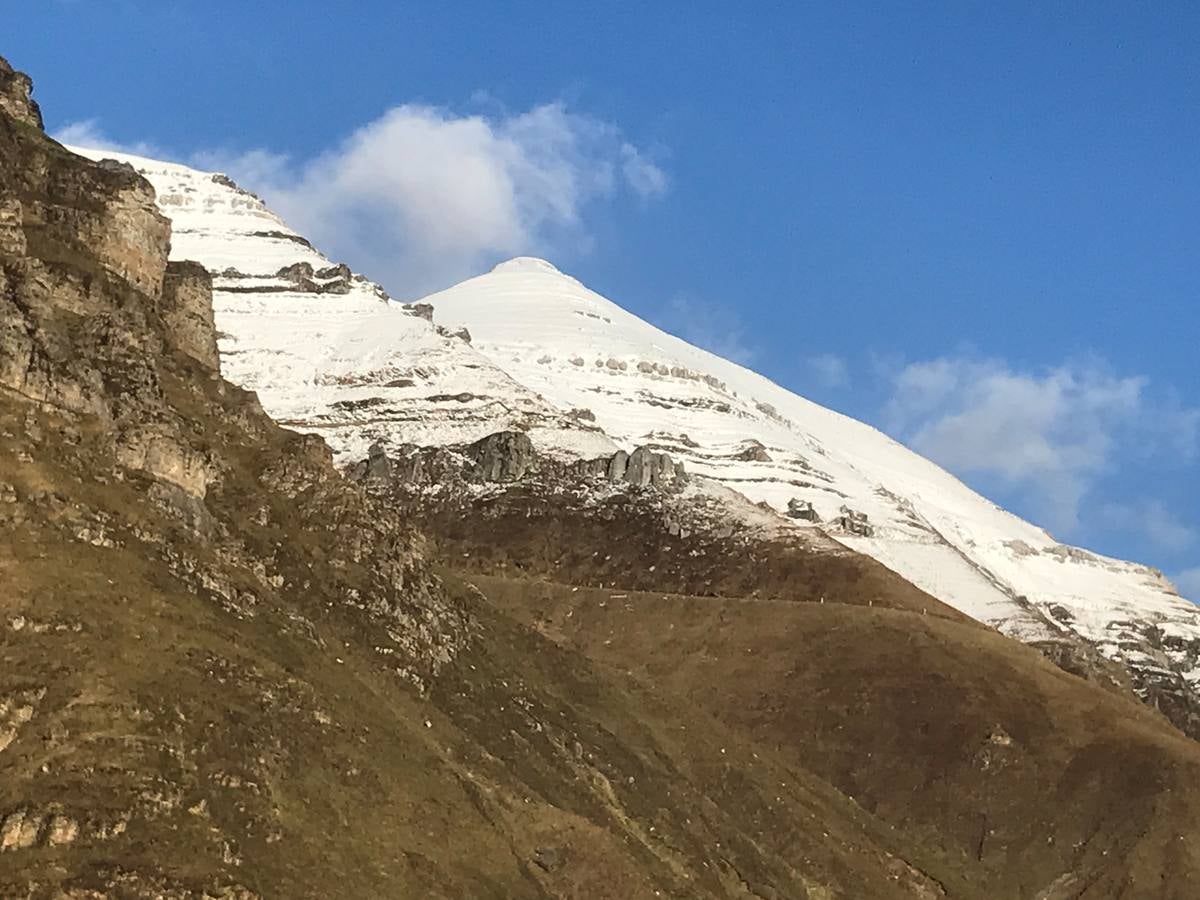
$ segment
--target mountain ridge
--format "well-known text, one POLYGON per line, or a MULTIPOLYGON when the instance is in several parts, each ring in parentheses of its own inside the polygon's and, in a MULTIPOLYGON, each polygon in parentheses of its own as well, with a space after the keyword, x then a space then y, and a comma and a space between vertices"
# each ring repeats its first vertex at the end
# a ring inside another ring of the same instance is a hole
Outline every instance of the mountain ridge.
MULTIPOLYGON (((621 678, 505 617, 470 583, 435 572, 411 523, 342 476, 322 438, 286 430, 267 416, 255 395, 221 378, 211 311, 211 275, 194 262, 167 259, 171 224, 157 209, 151 184, 122 163, 92 162, 67 151, 0 103, 0 574, 0 896, 15 897, 257 900, 261 897, 529 898, 928 896, 932 881, 903 860, 901 842, 822 780, 788 767, 714 719, 621 678)), ((28 84, 0 66, 0 98, 28 103, 28 84)))
MULTIPOLYGON (((799 526, 648 446, 579 458, 533 446, 540 419, 467 442, 471 429, 442 428, 443 446, 372 444, 366 457, 339 467, 322 437, 287 430, 267 416, 255 394, 221 378, 220 367, 239 347, 213 318, 212 274, 198 263, 168 258, 170 227, 148 182, 122 162, 84 160, 48 140, 29 116, 29 83, 0 63, 0 573, 0 895, 74 900, 366 896, 586 898, 974 898, 1191 900, 1200 871, 1195 829, 1200 748, 1145 704, 1061 671, 1037 653, 952 609, 819 529, 799 526)), ((268 316, 271 301, 337 304, 354 280, 338 267, 308 264, 251 284, 232 274, 223 302, 249 297, 268 316)), ((400 309, 379 326, 448 340, 422 309, 400 309)), ((324 359, 292 353, 272 378, 324 359)), ((462 351, 456 358, 488 370, 487 358, 462 351)), ((347 421, 327 432, 347 450, 347 421)))
MULTIPOLYGON (((503 430, 526 431, 537 449, 559 459, 590 459, 645 445, 669 454, 695 476, 712 479, 772 508, 784 524, 820 532, 879 561, 942 601, 1024 642, 1050 647, 1078 637, 1130 671, 1144 699, 1165 705, 1182 728, 1200 731, 1200 614, 1156 570, 1071 547, 978 495, 958 479, 871 426, 808 401, 748 369, 659 330, 540 258, 518 257, 410 305, 391 303, 375 285, 341 267, 347 293, 297 287, 294 275, 276 274, 304 262, 317 271, 338 269, 304 242, 276 237, 254 217, 230 238, 229 211, 244 203, 260 218, 267 208, 220 175, 116 155, 141 169, 159 189, 160 207, 177 218, 184 238, 173 254, 195 256, 214 272, 214 297, 224 366, 230 378, 259 393, 267 409, 287 424, 320 431, 344 463, 366 458, 369 446, 459 446, 503 430), (356 327, 331 326, 339 308, 367 309, 356 327), (255 260, 245 273, 231 264, 241 257, 255 260), (313 339, 282 338, 308 331, 313 339)), ((96 159, 114 154, 82 150, 96 159)))

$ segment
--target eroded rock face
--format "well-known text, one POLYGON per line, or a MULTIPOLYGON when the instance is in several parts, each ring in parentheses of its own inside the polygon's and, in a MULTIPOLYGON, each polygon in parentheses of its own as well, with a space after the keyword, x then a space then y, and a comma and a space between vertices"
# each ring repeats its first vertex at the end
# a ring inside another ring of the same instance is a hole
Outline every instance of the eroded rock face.
POLYGON ((170 223, 157 209, 153 187, 128 165, 117 164, 106 167, 102 162, 96 169, 111 175, 117 183, 117 189, 107 194, 101 215, 94 218, 86 216, 74 217, 72 232, 83 239, 106 268, 144 293, 155 296, 161 293, 165 274, 170 240, 170 223))
POLYGON ((505 431, 489 435, 466 448, 465 454, 474 463, 474 474, 481 480, 489 482, 517 481, 537 468, 537 454, 528 435, 522 432, 505 431))
POLYGON ((32 98, 32 80, 23 73, 15 71, 7 61, 0 57, 0 111, 17 120, 40 130, 44 127, 39 106, 32 98))
POLYGON ((161 308, 171 340, 175 347, 214 371, 219 371, 219 359, 212 301, 212 277, 202 265, 189 261, 173 261, 168 264, 163 285, 161 308))
POLYGON ((215 476, 215 466, 202 454, 193 449, 176 428, 166 424, 148 424, 128 429, 117 442, 117 459, 127 468, 143 472, 177 487, 192 497, 203 498, 209 485, 215 476))
MULTIPOLYGON (((155 394, 154 379, 149 373, 152 357, 161 351, 161 339, 152 329, 142 327, 146 310, 138 305, 137 295, 158 296, 162 289, 170 232, 169 222, 155 209, 153 188, 127 166, 71 163, 76 158, 32 128, 29 109, 23 118, 0 114, 0 188, 0 248, 6 262, 0 274, 0 384, 25 397, 65 409, 112 418, 120 407, 127 411, 155 394), (96 358, 122 362, 121 385, 107 384, 96 366, 85 364, 71 346, 83 343, 94 349, 96 358)), ((1 71, 9 107, 25 89, 26 81, 1 71)))
POLYGON ((818 523, 822 520, 813 505, 811 501, 792 498, 788 503, 786 512, 787 516, 794 519, 818 523))
POLYGON ((666 487, 682 475, 682 468, 675 463, 668 454, 652 450, 647 447, 638 447, 629 455, 623 480, 637 487, 653 486, 658 487, 666 487))
POLYGON ((409 445, 389 453, 382 444, 372 445, 368 458, 347 468, 348 475, 357 480, 390 481, 405 485, 442 485, 449 487, 467 484, 513 483, 536 477, 560 486, 573 483, 608 482, 643 489, 676 490, 686 483, 686 472, 669 455, 644 446, 630 453, 620 450, 610 457, 563 462, 539 454, 528 435, 517 431, 504 431, 489 435, 469 445, 457 447, 424 447, 409 445))

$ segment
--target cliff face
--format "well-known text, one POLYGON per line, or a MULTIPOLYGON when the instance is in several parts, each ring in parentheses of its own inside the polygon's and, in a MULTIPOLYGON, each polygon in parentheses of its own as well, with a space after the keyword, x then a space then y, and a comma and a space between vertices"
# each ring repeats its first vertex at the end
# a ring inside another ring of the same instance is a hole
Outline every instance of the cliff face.
POLYGON ((25 77, 0 70, 0 431, 0 895, 78 897, 677 897, 934 896, 934 883, 905 861, 902 843, 827 784, 789 767, 718 722, 599 669, 506 618, 467 583, 437 578, 422 554, 422 541, 387 503, 371 499, 339 476, 323 441, 282 430, 265 415, 254 396, 220 379, 206 273, 187 263, 167 263, 170 232, 148 184, 124 165, 86 162, 43 136, 25 77))
POLYGON ((23 73, 15 71, 7 61, 0 57, 0 111, 16 121, 40 130, 43 126, 39 105, 32 99, 32 80, 23 73))

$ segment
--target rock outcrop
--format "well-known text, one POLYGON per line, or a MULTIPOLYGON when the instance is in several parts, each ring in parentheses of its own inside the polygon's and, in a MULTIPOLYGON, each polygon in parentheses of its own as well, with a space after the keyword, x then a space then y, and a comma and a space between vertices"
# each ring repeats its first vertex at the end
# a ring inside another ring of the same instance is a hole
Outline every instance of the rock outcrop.
POLYGON ((786 514, 789 518, 816 523, 821 521, 820 517, 811 501, 803 500, 796 498, 792 498, 787 504, 786 514))
POLYGON ((529 437, 526 433, 509 431, 489 435, 466 448, 464 453, 473 465, 470 474, 474 478, 487 482, 502 482, 519 480, 537 468, 537 454, 529 437))
POLYGON ((832 528, 848 534, 860 537, 873 537, 874 529, 870 523, 867 514, 844 505, 840 509, 840 514, 831 521, 832 528))
POLYGON ((33 81, 23 73, 15 71, 7 61, 0 57, 0 111, 14 120, 41 130, 43 123, 39 106, 32 98, 33 81))
POLYGON ((175 348, 192 357, 214 372, 219 371, 219 359, 212 303, 212 278, 206 269, 197 263, 186 261, 171 262, 167 265, 162 294, 162 311, 169 338, 175 348))
POLYGON ((367 459, 349 466, 346 471, 354 480, 391 481, 401 485, 454 487, 469 484, 496 484, 513 483, 533 478, 551 482, 558 486, 603 482, 635 489, 679 490, 687 481, 686 472, 667 454, 642 445, 629 454, 621 449, 609 457, 565 462, 539 453, 527 433, 516 431, 503 431, 488 435, 468 445, 453 447, 427 447, 408 445, 389 452, 381 443, 372 445, 367 459))

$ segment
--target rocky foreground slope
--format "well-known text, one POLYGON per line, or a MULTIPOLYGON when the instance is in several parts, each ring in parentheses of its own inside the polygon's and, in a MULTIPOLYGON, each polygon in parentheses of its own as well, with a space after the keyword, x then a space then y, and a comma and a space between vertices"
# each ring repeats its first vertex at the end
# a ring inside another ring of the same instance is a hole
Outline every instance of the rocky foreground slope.
POLYGON ((390 303, 379 288, 322 256, 261 203, 222 175, 105 151, 80 150, 97 159, 113 156, 134 166, 156 186, 159 206, 177 228, 173 256, 198 260, 212 272, 223 369, 229 379, 258 393, 267 411, 284 423, 325 435, 341 464, 364 461, 373 447, 398 459, 418 448, 463 448, 493 433, 520 432, 550 463, 592 464, 639 448, 666 456, 693 476, 694 488, 724 502, 731 490, 764 507, 773 531, 816 547, 850 548, 881 563, 942 603, 1045 651, 1077 672, 1118 668, 1139 695, 1190 734, 1200 735, 1200 612, 1153 569, 1071 547, 981 497, 943 470, 874 429, 796 396, 755 373, 664 333, 539 259, 519 258, 415 304, 390 303))
MULTIPOLYGON (((464 432, 449 445, 379 444, 341 474, 323 440, 282 429, 218 371, 208 272, 168 256, 169 229, 148 184, 123 164, 87 162, 46 139, 29 98, 28 82, 0 63, 0 699, 0 897, 351 897, 1180 898, 1197 896, 1200 747, 1114 683, 1086 682, 944 604, 875 561, 679 468, 652 447, 629 453, 610 445, 585 458, 534 443, 534 431, 464 432)), ((545 427, 573 433, 570 415, 545 427)))

